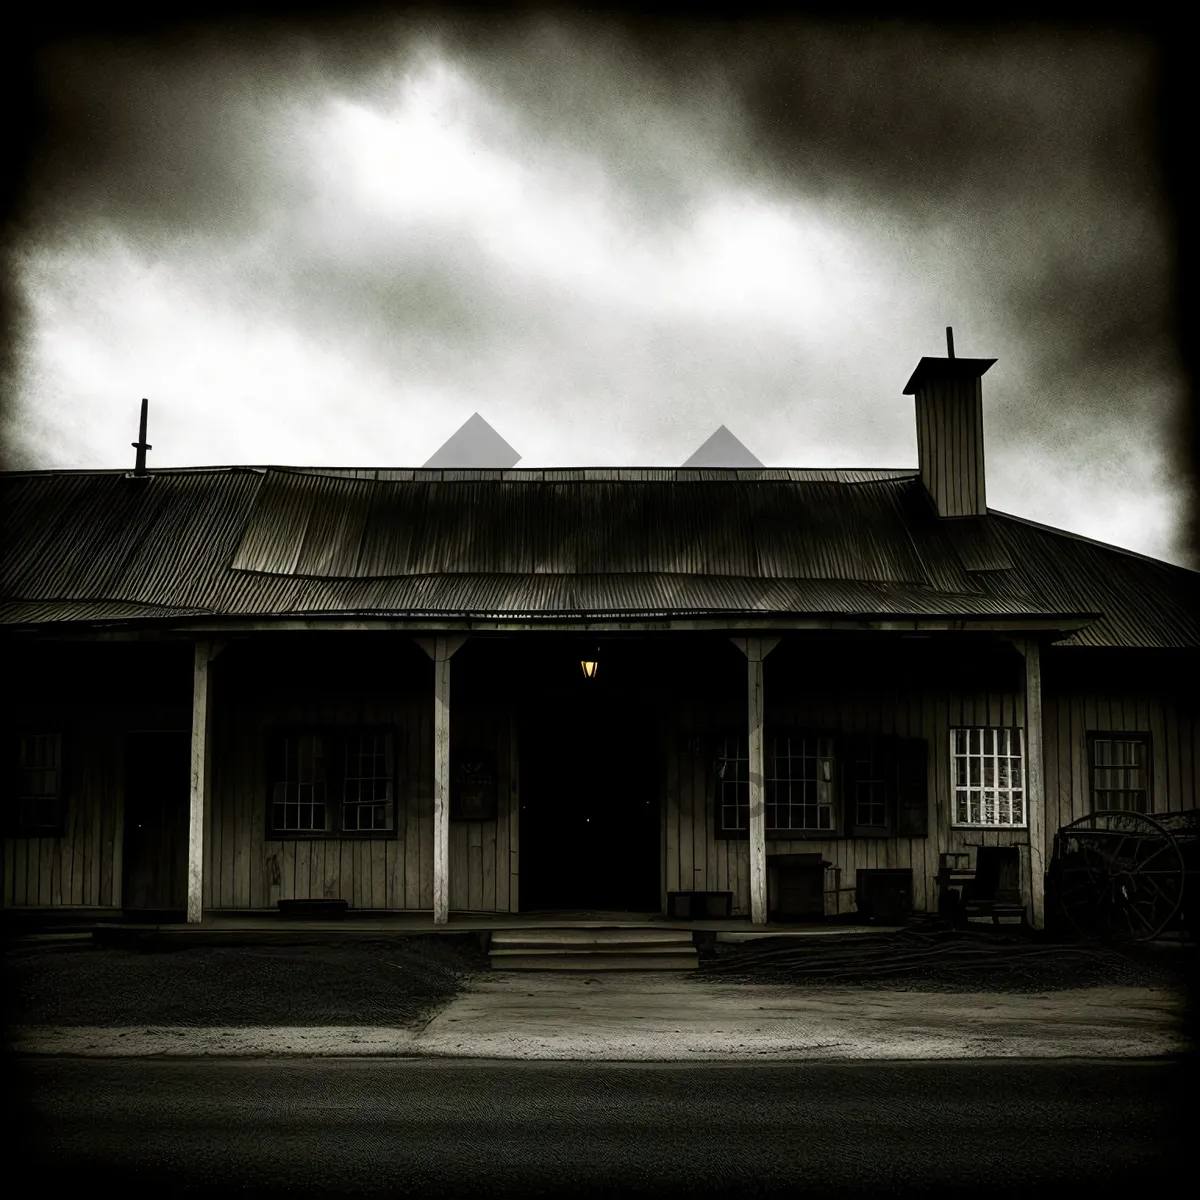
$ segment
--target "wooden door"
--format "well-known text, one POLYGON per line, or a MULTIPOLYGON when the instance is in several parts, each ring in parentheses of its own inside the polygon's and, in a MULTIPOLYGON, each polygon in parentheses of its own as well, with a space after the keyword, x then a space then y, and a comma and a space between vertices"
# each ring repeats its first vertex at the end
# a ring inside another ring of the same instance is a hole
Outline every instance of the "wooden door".
POLYGON ((126 735, 124 776, 123 909, 145 915, 153 913, 174 917, 186 911, 186 882, 189 802, 190 798, 190 732, 137 732, 126 735))
POLYGON ((660 843, 657 774, 653 768, 655 740, 645 715, 627 701, 619 705, 596 688, 596 695, 586 694, 539 713, 536 722, 524 724, 521 743, 522 799, 521 835, 522 909, 657 911, 660 905, 659 884, 660 843))

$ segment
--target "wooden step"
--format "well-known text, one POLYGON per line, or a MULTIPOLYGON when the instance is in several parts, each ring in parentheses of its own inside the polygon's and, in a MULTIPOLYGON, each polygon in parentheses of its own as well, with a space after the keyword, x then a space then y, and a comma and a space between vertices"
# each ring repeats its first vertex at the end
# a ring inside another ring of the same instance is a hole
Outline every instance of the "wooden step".
POLYGON ((589 972, 612 971, 654 971, 693 970, 699 965, 695 950, 670 953, 636 952, 610 952, 606 953, 561 951, 535 952, 513 950, 493 953, 491 960, 493 970, 506 971, 576 971, 589 972))
POLYGON ((489 943, 490 962, 495 971, 632 971, 691 970, 698 966, 698 958, 692 933, 688 930, 615 927, 560 927, 495 931, 489 943))
POLYGON ((500 930, 492 934, 490 944, 493 949, 542 948, 575 950, 616 949, 635 951, 650 949, 693 948, 694 940, 690 931, 683 930, 575 929, 500 930))

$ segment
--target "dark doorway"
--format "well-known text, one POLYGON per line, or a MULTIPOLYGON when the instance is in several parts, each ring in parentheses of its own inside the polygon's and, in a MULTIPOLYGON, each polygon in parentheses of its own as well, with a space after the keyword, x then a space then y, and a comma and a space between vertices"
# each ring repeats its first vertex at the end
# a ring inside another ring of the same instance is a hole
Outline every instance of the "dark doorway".
POLYGON ((147 918, 180 919, 186 914, 187 890, 188 817, 190 794, 190 733, 189 732, 135 732, 127 735, 125 750, 125 806, 123 852, 123 909, 147 918))
POLYGON ((578 689, 565 689, 527 713, 520 726, 520 909, 524 912, 551 910, 658 912, 661 907, 657 731, 651 710, 605 688, 597 679, 578 689))

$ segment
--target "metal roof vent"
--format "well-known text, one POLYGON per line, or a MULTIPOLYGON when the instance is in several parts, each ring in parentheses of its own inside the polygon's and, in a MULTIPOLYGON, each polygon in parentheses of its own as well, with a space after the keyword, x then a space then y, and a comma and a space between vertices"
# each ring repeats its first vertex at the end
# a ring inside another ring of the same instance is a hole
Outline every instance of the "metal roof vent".
POLYGON ((149 473, 146 466, 146 452, 153 447, 147 442, 148 406, 148 399, 144 397, 141 401, 139 432, 138 441, 130 444, 136 451, 135 466, 133 472, 125 478, 149 478, 149 473))
POLYGON ((764 464, 746 448, 740 440, 728 430, 725 425, 721 425, 681 466, 691 468, 719 467, 736 468, 761 468, 764 464))
POLYGON ((476 412, 423 464, 424 468, 468 469, 477 468, 508 469, 514 466, 522 457, 476 412))

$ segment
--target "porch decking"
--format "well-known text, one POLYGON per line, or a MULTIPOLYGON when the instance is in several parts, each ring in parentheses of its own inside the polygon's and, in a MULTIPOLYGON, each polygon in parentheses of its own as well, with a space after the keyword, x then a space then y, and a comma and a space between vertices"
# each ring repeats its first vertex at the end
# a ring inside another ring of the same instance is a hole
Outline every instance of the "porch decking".
POLYGON ((668 918, 659 913, 610 912, 585 910, 569 912, 554 911, 523 914, 452 912, 447 924, 435 925, 432 912, 377 913, 352 913, 339 920, 287 919, 273 912, 205 914, 200 923, 146 919, 114 912, 101 916, 81 913, 21 914, 21 931, 32 936, 55 936, 55 931, 81 933, 110 929, 185 934, 202 940, 207 936, 328 933, 371 935, 427 933, 459 934, 544 929, 632 929, 714 933, 717 941, 734 942, 770 937, 848 936, 894 931, 898 926, 837 923, 821 923, 753 925, 743 917, 712 920, 684 920, 668 918))

